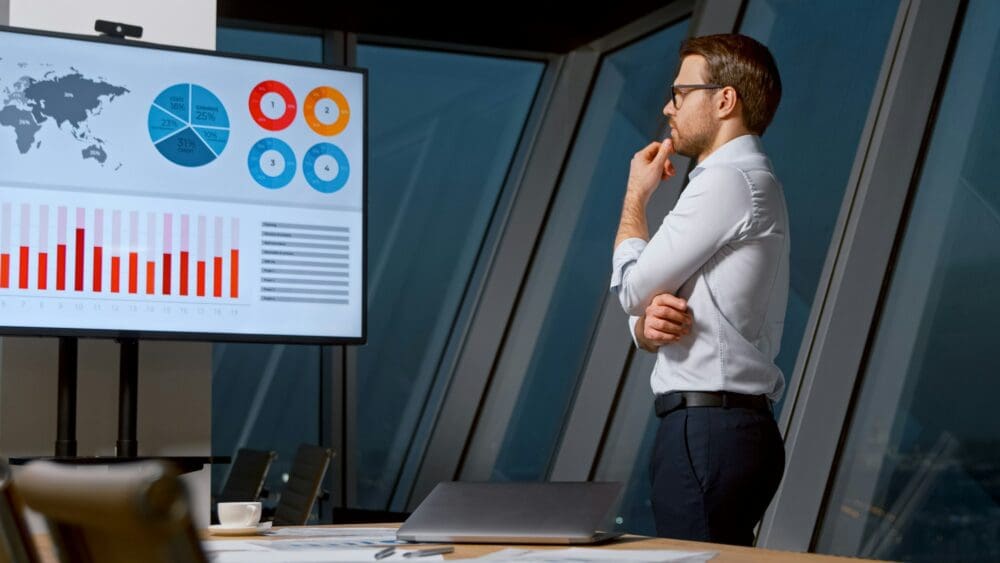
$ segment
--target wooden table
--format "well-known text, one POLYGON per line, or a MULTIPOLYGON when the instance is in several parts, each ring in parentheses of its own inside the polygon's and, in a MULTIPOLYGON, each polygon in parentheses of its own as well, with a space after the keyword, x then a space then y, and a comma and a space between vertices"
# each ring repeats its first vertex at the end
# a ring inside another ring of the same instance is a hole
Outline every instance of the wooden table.
MULTIPOLYGON (((810 563, 859 561, 863 560, 806 553, 788 552, 717 544, 635 536, 626 536, 588 548, 606 550, 658 550, 709 551, 718 553, 711 563, 780 563, 801 562, 810 563)), ((445 559, 457 559, 478 557, 509 548, 540 549, 562 549, 587 546, 522 545, 502 544, 447 544, 454 546, 455 552, 445 555, 445 559)), ((396 529, 400 524, 390 524, 362 524, 328 526, 335 528, 348 528, 353 527, 370 528, 380 527, 396 529)), ((239 539, 246 540, 248 537, 212 536, 206 534, 203 538, 214 540, 239 539)), ((289 540, 298 538, 267 536, 255 536, 254 540, 289 540)), ((415 546, 427 547, 427 544, 411 544, 415 546)))

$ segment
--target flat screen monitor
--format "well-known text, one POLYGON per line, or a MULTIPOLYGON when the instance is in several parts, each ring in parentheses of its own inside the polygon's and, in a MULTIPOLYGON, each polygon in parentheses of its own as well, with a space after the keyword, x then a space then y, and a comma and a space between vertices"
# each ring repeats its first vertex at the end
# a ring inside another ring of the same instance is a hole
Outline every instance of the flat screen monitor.
POLYGON ((359 344, 365 341, 366 279, 366 76, 365 70, 263 59, 124 41, 0 27, 0 246, 0 333, 243 341, 359 344))

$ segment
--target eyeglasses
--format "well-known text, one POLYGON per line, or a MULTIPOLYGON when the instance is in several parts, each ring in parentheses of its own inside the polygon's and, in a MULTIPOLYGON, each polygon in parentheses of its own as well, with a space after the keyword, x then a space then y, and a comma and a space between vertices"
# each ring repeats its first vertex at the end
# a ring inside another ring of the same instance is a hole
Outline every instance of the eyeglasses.
POLYGON ((708 89, 717 89, 724 88, 724 85, 716 84, 678 84, 671 87, 673 106, 674 104, 675 109, 679 109, 683 100, 684 95, 693 90, 708 89))

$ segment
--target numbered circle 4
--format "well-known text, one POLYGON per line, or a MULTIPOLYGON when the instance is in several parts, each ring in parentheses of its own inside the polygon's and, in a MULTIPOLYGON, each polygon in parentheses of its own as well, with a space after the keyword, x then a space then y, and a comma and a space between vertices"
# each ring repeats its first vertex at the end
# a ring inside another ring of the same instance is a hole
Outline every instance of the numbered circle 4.
POLYGON ((314 88, 306 97, 303 108, 304 117, 308 125, 317 133, 324 136, 333 136, 343 131, 347 126, 350 120, 350 108, 346 98, 339 90, 328 86, 314 88))
POLYGON ((255 122, 263 128, 272 131, 277 131, 287 128, 294 120, 297 110, 297 105, 295 97, 291 90, 283 83, 272 80, 267 80, 256 85, 251 92, 249 99, 249 110, 255 122))
POLYGON ((347 156, 341 149, 331 143, 319 143, 310 148, 303 159, 303 173, 310 186, 321 193, 333 193, 343 188, 346 184, 350 174, 350 168, 347 156))
POLYGON ((286 186, 295 175, 296 165, 294 153, 288 144, 276 138, 265 138, 254 144, 249 153, 248 160, 248 167, 251 175, 256 182, 263 187, 270 189, 277 189, 286 186))

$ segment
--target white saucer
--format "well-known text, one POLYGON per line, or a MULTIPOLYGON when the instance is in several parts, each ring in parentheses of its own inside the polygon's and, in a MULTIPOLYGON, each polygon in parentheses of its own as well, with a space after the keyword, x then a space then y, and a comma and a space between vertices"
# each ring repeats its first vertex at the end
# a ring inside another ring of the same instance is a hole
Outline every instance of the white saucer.
POLYGON ((238 527, 218 525, 210 525, 208 529, 210 534, 215 535, 237 536, 246 535, 261 535, 270 530, 272 523, 268 522, 255 526, 238 527))

